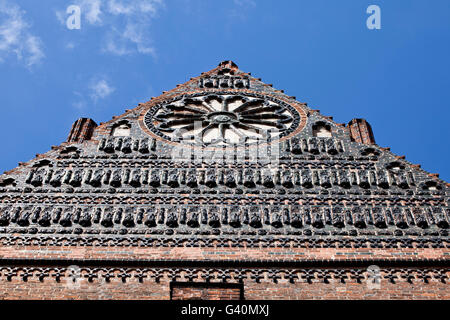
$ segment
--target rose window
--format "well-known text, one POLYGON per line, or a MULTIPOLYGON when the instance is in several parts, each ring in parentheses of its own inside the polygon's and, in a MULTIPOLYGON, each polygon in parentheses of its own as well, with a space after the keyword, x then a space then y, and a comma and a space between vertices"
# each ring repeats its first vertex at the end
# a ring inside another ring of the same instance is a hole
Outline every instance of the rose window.
POLYGON ((145 117, 146 126, 154 133, 168 140, 183 143, 207 146, 218 146, 244 144, 272 141, 291 133, 299 124, 299 115, 295 108, 284 102, 273 98, 260 95, 234 94, 211 94, 184 96, 166 103, 151 108, 145 117))

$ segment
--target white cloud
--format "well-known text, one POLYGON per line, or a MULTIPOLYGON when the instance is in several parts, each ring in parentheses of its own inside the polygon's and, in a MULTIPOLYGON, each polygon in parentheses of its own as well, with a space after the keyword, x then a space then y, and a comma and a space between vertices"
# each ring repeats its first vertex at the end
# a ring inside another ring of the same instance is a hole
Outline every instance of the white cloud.
POLYGON ((96 102, 100 99, 103 99, 107 97, 112 94, 115 90, 108 82, 106 79, 102 78, 103 79, 95 79, 91 80, 91 83, 89 87, 91 93, 90 95, 92 99, 96 102))
POLYGON ((42 46, 43 46, 41 41, 38 37, 34 36, 28 36, 26 40, 25 45, 27 57, 25 59, 28 67, 37 64, 44 58, 45 58, 45 55, 42 50, 42 46))
POLYGON ((86 100, 81 92, 77 91, 74 91, 73 94, 77 97, 75 102, 72 102, 72 107, 78 110, 78 111, 82 111, 86 108, 87 104, 86 105, 86 100))
POLYGON ((133 6, 128 5, 128 6, 123 4, 123 3, 115 1, 116 0, 110 0, 108 4, 108 10, 111 14, 116 15, 124 14, 127 15, 131 14, 134 8, 133 6))
POLYGON ((78 1, 73 2, 81 8, 81 13, 86 20, 89 24, 102 24, 102 12, 101 8, 104 1, 105 0, 76 0, 78 1))
POLYGON ((137 23, 130 23, 125 26, 124 30, 120 31, 116 28, 112 29, 110 33, 106 36, 104 45, 102 51, 115 54, 121 56, 135 53, 155 55, 155 48, 151 45, 151 41, 145 34, 145 26, 141 24, 137 23))
POLYGON ((40 63, 45 57, 42 41, 30 32, 30 25, 24 18, 25 13, 19 6, 10 3, 4 0, 0 0, 0 62, 3 62, 9 55, 15 55, 19 61, 23 62, 27 67, 31 67, 40 63))
POLYGON ((67 42, 65 45, 65 49, 71 50, 75 48, 77 46, 76 43, 75 43, 71 41, 67 42))
POLYGON ((55 11, 55 14, 57 19, 60 23, 65 25, 66 23, 66 16, 65 11, 60 10, 56 10, 58 11, 55 11))
POLYGON ((246 21, 248 17, 248 11, 254 9, 256 6, 256 2, 253 0, 234 0, 233 2, 235 6, 230 10, 229 11, 227 15, 230 20, 228 27, 232 26, 230 24, 232 20, 235 24, 234 20, 246 21))
POLYGON ((247 6, 256 7, 256 2, 253 0, 234 0, 234 3, 239 6, 247 6))
MULTIPOLYGON (((92 106, 92 101, 96 105, 99 100, 104 99, 108 97, 115 92, 116 89, 112 86, 106 76, 102 75, 95 75, 89 81, 83 82, 87 85, 84 85, 77 90, 73 92, 75 98, 71 104, 73 108, 79 111, 85 111, 86 107, 92 106)), ((78 77, 80 80, 84 78, 83 76, 79 75, 78 77)))
MULTIPOLYGON (((105 30, 103 35, 101 51, 107 53, 122 56, 136 53, 143 54, 155 55, 155 49, 151 40, 151 23, 157 15, 158 11, 165 6, 162 0, 76 0, 73 2, 81 8, 82 22, 82 29, 85 25, 88 27, 97 27, 105 30)), ((57 19, 65 25, 67 17, 62 10, 56 12, 57 19)))
POLYGON ((127 43, 123 44, 122 41, 118 41, 118 36, 120 39, 120 35, 118 35, 114 33, 107 35, 105 39, 105 43, 103 46, 102 50, 103 52, 107 52, 115 55, 122 56, 131 54, 135 51, 129 47, 127 43))
POLYGON ((83 101, 80 101, 72 103, 72 106, 76 109, 80 111, 84 110, 86 106, 86 103, 83 101))

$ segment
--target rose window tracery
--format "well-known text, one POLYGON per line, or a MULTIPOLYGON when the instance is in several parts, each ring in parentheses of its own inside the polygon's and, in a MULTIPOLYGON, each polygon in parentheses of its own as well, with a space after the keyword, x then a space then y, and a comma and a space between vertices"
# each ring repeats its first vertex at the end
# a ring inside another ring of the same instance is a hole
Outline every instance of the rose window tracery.
POLYGON ((145 124, 152 132, 168 140, 183 143, 207 146, 220 146, 250 144, 275 140, 287 135, 295 130, 299 123, 300 117, 296 109, 283 101, 261 95, 226 93, 183 96, 150 109, 145 117, 145 124))

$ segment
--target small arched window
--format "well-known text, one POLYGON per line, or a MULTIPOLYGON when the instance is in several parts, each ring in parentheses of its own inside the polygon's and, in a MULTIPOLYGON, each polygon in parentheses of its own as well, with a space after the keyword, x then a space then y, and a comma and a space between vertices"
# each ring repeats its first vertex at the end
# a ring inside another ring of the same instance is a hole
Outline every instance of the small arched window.
POLYGON ((225 76, 231 76, 235 74, 233 70, 226 68, 221 70, 217 73, 220 75, 225 76))
POLYGON ((361 151, 361 155, 366 156, 376 156, 380 155, 380 152, 377 150, 373 148, 366 148, 361 151))
POLYGON ((117 137, 131 136, 130 135, 131 127, 129 123, 127 122, 124 122, 120 123, 112 129, 112 136, 117 137))
POLYGON ((401 170, 405 169, 405 166, 400 163, 396 161, 392 162, 391 162, 386 165, 386 169, 390 170, 394 172, 399 172, 401 170))
POLYGON ((434 181, 427 181, 421 185, 423 190, 436 191, 441 189, 441 187, 434 181))
POLYGON ((36 168, 47 167, 45 166, 53 167, 53 165, 52 161, 51 161, 47 159, 42 159, 44 160, 39 160, 38 162, 34 163, 33 167, 36 168))
POLYGON ((332 137, 331 129, 330 125, 327 124, 323 122, 317 122, 317 123, 313 125, 312 129, 313 133, 312 131, 314 137, 332 137))
POLYGON ((67 147, 63 149, 60 153, 61 155, 74 154, 80 153, 80 151, 77 147, 71 146, 69 147, 67 147))

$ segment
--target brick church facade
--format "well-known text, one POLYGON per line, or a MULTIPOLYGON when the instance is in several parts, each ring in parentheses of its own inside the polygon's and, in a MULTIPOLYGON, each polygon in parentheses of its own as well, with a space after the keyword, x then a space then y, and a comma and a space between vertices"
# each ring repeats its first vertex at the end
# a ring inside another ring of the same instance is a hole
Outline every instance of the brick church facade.
POLYGON ((0 299, 391 299, 449 299, 449 184, 377 144, 369 123, 362 119, 353 119, 347 124, 339 123, 241 70, 232 61, 224 61, 217 67, 105 123, 98 124, 84 117, 74 123, 67 141, 0 176, 0 299))

